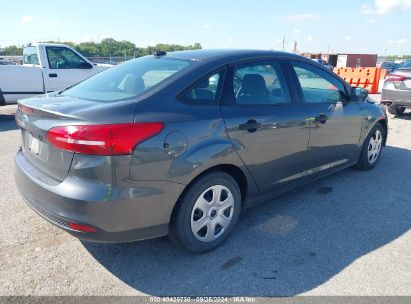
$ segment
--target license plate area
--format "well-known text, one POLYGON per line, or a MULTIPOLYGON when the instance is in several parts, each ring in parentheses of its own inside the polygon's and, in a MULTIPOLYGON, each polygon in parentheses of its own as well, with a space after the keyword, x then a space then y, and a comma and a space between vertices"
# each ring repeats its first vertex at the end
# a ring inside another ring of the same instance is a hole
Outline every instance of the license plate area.
POLYGON ((38 139, 30 135, 30 141, 29 150, 35 155, 39 155, 40 151, 41 143, 38 139))
POLYGON ((48 150, 47 144, 45 144, 40 140, 36 137, 31 134, 32 133, 24 129, 23 136, 23 146, 24 146, 23 150, 25 150, 27 154, 31 155, 31 156, 40 161, 47 162, 48 160, 49 148, 48 150))
POLYGON ((25 159, 34 167, 40 171, 56 180, 61 181, 67 176, 74 153, 69 152, 53 148, 47 140, 45 131, 40 129, 33 128, 29 129, 21 128, 22 136, 22 149, 25 159))

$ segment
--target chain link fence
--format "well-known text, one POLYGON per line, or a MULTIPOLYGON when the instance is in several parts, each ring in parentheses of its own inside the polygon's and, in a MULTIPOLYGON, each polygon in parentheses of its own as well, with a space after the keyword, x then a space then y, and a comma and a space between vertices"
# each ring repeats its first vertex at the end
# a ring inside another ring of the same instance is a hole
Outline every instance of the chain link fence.
POLYGON ((116 57, 112 56, 114 57, 87 57, 87 59, 94 63, 106 64, 110 64, 117 65, 124 62, 136 58, 132 56, 130 57, 123 57, 125 56, 116 57))

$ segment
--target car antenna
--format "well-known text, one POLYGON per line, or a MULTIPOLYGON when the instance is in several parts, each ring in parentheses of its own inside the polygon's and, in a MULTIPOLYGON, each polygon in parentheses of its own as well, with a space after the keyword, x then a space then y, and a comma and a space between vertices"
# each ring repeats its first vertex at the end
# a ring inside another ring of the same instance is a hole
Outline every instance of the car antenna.
POLYGON ((167 52, 165 52, 167 51, 157 50, 154 52, 154 56, 157 57, 161 57, 167 55, 167 52))

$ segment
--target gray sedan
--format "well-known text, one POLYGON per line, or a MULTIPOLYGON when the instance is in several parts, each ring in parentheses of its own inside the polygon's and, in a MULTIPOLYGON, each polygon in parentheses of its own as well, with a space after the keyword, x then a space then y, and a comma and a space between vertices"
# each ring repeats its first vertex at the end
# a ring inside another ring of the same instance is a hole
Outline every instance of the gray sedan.
POLYGON ((364 170, 371 169, 377 164, 387 137, 387 118, 383 108, 367 99, 367 91, 349 85, 320 64, 293 54, 265 51, 235 51, 200 50, 169 53, 159 52, 118 65, 64 91, 19 101, 16 120, 22 131, 22 145, 15 158, 15 177, 17 186, 29 206, 51 223, 82 239, 103 242, 124 242, 168 235, 178 244, 194 252, 206 252, 219 246, 231 233, 245 208, 299 186, 351 166, 364 170))
POLYGON ((392 114, 399 115, 403 114, 406 108, 411 106, 411 60, 401 65, 402 66, 392 71, 387 77, 384 83, 381 98, 381 103, 388 107, 388 111, 392 114))

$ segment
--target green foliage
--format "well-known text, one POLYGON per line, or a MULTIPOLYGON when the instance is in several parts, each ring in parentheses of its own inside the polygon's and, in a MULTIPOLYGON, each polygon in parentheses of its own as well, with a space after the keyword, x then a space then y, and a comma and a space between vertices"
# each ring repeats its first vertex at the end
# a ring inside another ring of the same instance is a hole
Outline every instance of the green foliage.
MULTIPOLYGON (((154 46, 149 46, 145 48, 137 47, 134 43, 125 40, 119 41, 112 38, 105 38, 100 43, 92 42, 82 42, 78 44, 71 42, 59 42, 68 45, 74 48, 86 57, 108 57, 112 56, 114 57, 118 56, 137 57, 153 54, 155 50, 170 51, 201 49, 202 48, 200 43, 196 43, 192 45, 187 46, 171 44, 158 44, 154 46)), ((15 46, 10 46, 5 48, 5 55, 22 55, 22 49, 15 46)), ((45 41, 49 43, 58 43, 53 41, 45 41)))
POLYGON ((22 48, 20 48, 16 46, 12 45, 14 46, 11 46, 5 47, 4 51, 4 55, 9 56, 20 56, 24 53, 23 52, 22 48))
POLYGON ((411 59, 411 55, 390 55, 385 58, 388 60, 409 60, 411 59))

